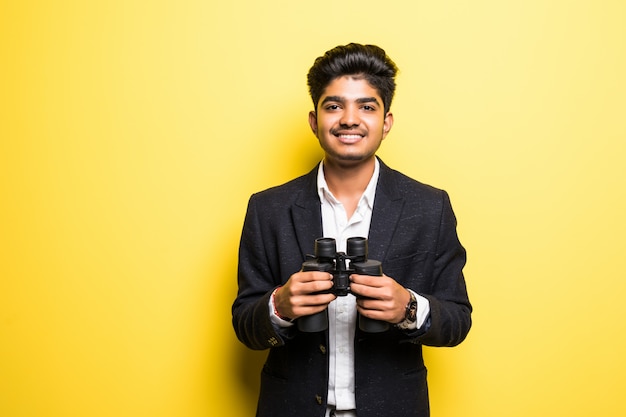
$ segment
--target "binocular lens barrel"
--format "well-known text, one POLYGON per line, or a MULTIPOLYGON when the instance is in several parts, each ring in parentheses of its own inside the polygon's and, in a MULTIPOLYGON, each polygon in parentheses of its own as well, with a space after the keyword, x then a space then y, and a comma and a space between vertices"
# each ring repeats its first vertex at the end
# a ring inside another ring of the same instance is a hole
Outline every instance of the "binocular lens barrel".
POLYGON ((363 237, 352 237, 347 239, 347 245, 346 249, 349 256, 360 257, 367 258, 368 252, 368 240, 363 237))
MULTIPOLYGON (((346 252, 349 256, 363 257, 367 259, 368 251, 368 243, 367 238, 361 237, 352 237, 347 239, 346 252)), ((329 258, 334 258, 336 254, 336 241, 332 238, 320 238, 315 240, 314 252, 316 257, 329 258)))
POLYGON ((335 239, 331 238, 320 238, 315 240, 314 253, 317 258, 334 258, 336 253, 336 243, 335 239))

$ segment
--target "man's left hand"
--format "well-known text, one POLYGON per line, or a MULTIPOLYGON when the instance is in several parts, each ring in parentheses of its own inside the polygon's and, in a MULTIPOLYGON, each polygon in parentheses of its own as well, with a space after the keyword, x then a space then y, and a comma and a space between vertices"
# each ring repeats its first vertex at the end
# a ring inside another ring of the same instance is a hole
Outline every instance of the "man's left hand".
POLYGON ((410 294, 408 290, 399 284, 392 278, 385 275, 381 276, 373 276, 354 274, 350 276, 351 282, 350 286, 351 292, 357 296, 357 308, 359 313, 364 316, 373 319, 388 322, 394 324, 401 322, 405 319, 406 307, 410 300, 410 294))

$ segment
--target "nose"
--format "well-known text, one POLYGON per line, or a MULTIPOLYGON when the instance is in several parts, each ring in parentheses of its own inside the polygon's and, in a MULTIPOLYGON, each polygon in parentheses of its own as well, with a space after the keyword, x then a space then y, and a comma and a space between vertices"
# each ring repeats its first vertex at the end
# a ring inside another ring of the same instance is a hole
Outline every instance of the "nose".
POLYGON ((341 117, 339 121, 342 126, 346 127, 350 127, 359 126, 360 122, 358 115, 358 110, 352 106, 346 106, 343 111, 341 117))

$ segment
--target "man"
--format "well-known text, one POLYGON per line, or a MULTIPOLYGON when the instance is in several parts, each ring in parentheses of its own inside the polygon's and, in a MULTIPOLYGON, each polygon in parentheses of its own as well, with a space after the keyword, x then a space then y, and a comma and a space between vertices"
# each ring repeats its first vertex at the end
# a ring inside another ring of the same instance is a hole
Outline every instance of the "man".
POLYGON ((323 161, 312 171, 283 185, 253 195, 249 202, 240 243, 238 280, 239 290, 233 305, 233 325, 239 339, 251 349, 270 349, 262 374, 257 417, 347 416, 372 417, 429 416, 426 370, 422 356, 422 346, 455 346, 465 339, 471 325, 471 310, 462 270, 465 263, 465 251, 457 238, 455 217, 446 193, 411 179, 385 165, 374 155, 394 123, 390 107, 395 89, 396 66, 381 48, 371 45, 350 44, 336 47, 317 59, 308 74, 308 84, 314 107, 309 116, 309 123, 324 152, 323 161), (337 297, 333 289, 333 276, 330 272, 300 270, 307 254, 313 254, 315 238, 328 237, 336 239, 338 252, 345 252, 347 237, 366 236, 369 242, 369 259, 382 261, 383 276, 351 274, 349 295, 337 297), (323 311, 328 311, 328 329, 314 332, 301 331, 297 322, 323 311), (381 332, 365 332, 357 324, 359 316, 388 323, 388 330, 381 332))

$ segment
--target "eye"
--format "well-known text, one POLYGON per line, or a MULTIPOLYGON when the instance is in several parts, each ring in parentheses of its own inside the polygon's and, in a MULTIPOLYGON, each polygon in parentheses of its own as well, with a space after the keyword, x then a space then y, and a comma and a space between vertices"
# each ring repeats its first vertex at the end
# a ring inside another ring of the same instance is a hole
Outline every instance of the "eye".
POLYGON ((366 111, 374 111, 376 110, 375 107, 374 107, 370 105, 363 105, 362 109, 366 111))
POLYGON ((335 104, 330 104, 325 107, 326 110, 337 110, 341 107, 339 105, 335 104))

